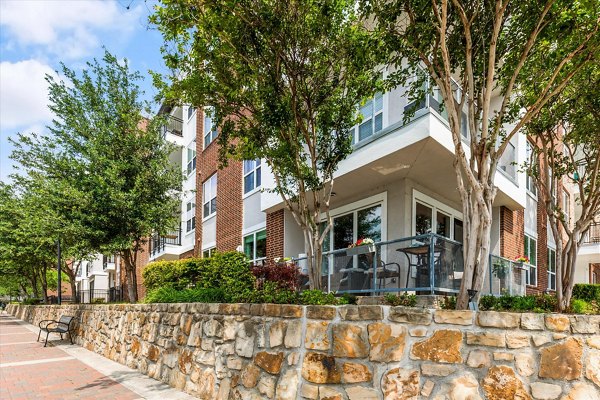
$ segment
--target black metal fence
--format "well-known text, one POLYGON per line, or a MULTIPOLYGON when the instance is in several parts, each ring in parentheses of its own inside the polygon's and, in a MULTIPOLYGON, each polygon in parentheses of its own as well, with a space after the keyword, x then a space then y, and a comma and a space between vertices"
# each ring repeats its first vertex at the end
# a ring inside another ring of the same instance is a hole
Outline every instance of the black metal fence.
POLYGON ((600 243, 600 224, 599 222, 595 222, 593 223, 592 223, 589 229, 584 238, 584 244, 587 244, 600 243))
POLYGON ((106 289, 82 290, 78 292, 76 298, 78 303, 88 304, 99 303, 107 303, 120 302, 124 300, 123 292, 126 289, 119 286, 106 289))

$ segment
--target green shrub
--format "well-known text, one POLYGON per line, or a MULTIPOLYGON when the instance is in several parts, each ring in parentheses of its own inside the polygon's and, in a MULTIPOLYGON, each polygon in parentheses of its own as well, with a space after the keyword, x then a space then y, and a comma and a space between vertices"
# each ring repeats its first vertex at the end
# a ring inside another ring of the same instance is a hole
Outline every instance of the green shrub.
POLYGON ((103 298, 96 298, 92 299, 91 303, 94 304, 103 304, 105 303, 105 299, 103 298))
POLYGON ((440 305, 441 309, 448 310, 455 310, 456 308, 456 296, 444 296, 444 297, 440 305))
POLYGON ((223 303, 225 298, 223 290, 216 288, 189 289, 178 290, 172 287, 167 286, 149 291, 143 301, 145 303, 191 303, 195 302, 210 303, 223 303))
POLYGON ((334 293, 326 293, 320 290, 306 290, 300 293, 300 303, 306 305, 337 305, 348 304, 348 298, 344 297, 336 297, 334 293))
POLYGON ((250 301, 255 285, 256 279, 252 273, 246 256, 242 253, 233 251, 229 252, 217 253, 209 259, 210 261, 203 266, 201 275, 201 279, 198 283, 198 287, 207 288, 221 288, 225 295, 226 302, 245 302, 250 301))
POLYGON ((259 290, 248 291, 246 295, 249 301, 253 303, 263 303, 286 304, 297 304, 299 299, 298 293, 289 289, 279 287, 278 282, 266 281, 259 290))
POLYGON ((203 271, 205 267, 210 261, 209 259, 191 258, 187 259, 170 261, 158 261, 150 263, 145 267, 142 273, 144 284, 149 291, 157 288, 169 286, 178 289, 182 289, 194 286, 201 280, 203 271))
POLYGON ((416 306, 417 300, 416 295, 412 294, 403 293, 398 295, 390 293, 384 295, 384 300, 386 304, 393 306, 407 306, 412 307, 416 306))
POLYGON ((572 298, 575 299, 584 300, 587 302, 595 301, 600 303, 600 284, 575 284, 573 288, 572 298))
POLYGON ((538 312, 552 312, 556 310, 557 306, 557 301, 555 296, 546 294, 542 295, 513 296, 505 294, 499 297, 491 295, 485 295, 480 298, 479 305, 479 310, 512 311, 525 312, 529 311, 538 312))

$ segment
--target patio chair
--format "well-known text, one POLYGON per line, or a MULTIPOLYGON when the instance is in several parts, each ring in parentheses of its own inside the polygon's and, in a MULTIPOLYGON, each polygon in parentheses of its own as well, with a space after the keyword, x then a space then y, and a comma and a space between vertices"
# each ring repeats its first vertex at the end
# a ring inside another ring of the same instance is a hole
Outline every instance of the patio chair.
POLYGON ((49 333, 59 333, 62 341, 63 339, 63 334, 68 334, 72 345, 73 343, 72 332, 73 328, 72 324, 75 318, 74 316, 61 316, 59 320, 45 320, 41 321, 38 325, 40 329, 37 340, 38 342, 42 331, 46 332, 46 337, 44 347, 48 346, 47 345, 49 333))

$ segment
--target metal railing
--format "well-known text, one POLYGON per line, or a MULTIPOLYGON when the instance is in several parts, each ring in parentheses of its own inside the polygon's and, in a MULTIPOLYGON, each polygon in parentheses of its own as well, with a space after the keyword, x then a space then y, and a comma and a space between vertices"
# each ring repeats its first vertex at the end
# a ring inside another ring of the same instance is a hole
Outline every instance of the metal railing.
POLYGON ((483 293, 495 295, 501 295, 505 294, 512 295, 526 295, 526 275, 529 269, 528 265, 510 260, 503 257, 491 254, 489 258, 488 273, 487 279, 484 282, 483 293))
POLYGON ((183 123, 182 119, 179 118, 174 116, 169 116, 165 125, 162 127, 163 131, 163 137, 165 137, 167 133, 169 133, 178 136, 183 136, 182 131, 183 133, 183 123))
POLYGON ((77 293, 76 298, 78 303, 87 304, 100 303, 108 303, 119 302, 123 301, 123 294, 124 288, 119 286, 106 289, 82 290, 77 293))
POLYGON ((151 257, 161 253, 165 251, 166 245, 171 245, 180 246, 181 244, 182 231, 180 227, 178 230, 170 232, 165 235, 160 235, 156 233, 153 234, 150 241, 150 251, 151 257))
POLYGON ((584 244, 591 244, 600 243, 600 222, 593 222, 590 226, 588 231, 587 231, 583 241, 584 244))

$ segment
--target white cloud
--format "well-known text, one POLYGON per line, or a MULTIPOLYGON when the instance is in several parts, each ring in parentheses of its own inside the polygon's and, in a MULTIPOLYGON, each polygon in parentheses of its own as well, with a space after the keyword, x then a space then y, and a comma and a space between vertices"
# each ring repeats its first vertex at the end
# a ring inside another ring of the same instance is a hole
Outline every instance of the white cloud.
POLYGON ((0 63, 0 105, 0 130, 5 131, 40 124, 45 124, 51 120, 52 115, 47 106, 48 102, 47 83, 44 79, 46 74, 56 77, 56 73, 50 66, 32 59, 13 63, 4 61, 0 63))
POLYGON ((99 44, 99 35, 103 33, 112 33, 123 37, 132 33, 136 26, 141 23, 142 5, 132 10, 125 10, 119 3, 112 1, 56 0, 43 0, 41 1, 0 1, 0 23, 7 33, 9 40, 6 47, 13 47, 15 42, 22 47, 34 46, 47 53, 58 56, 62 59, 76 59, 93 53, 99 44))

